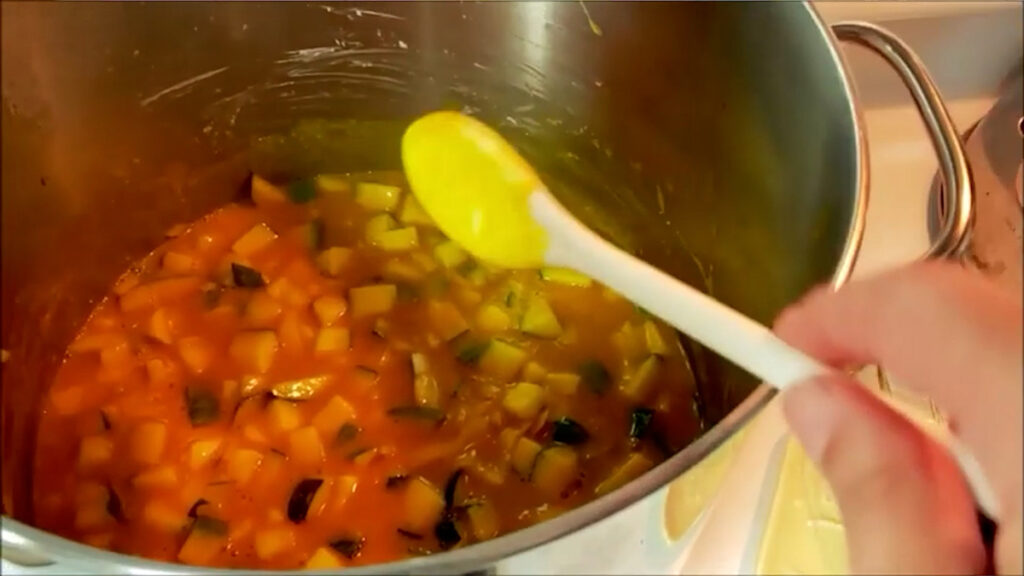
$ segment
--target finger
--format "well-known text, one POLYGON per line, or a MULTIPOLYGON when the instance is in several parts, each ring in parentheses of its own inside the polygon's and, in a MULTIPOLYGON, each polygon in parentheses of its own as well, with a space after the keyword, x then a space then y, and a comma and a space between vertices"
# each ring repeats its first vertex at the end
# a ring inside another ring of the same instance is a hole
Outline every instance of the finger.
POLYGON ((820 288, 782 314, 776 322, 776 331, 784 340, 831 364, 878 363, 905 385, 933 399, 948 415, 954 430, 972 450, 997 490, 1002 506, 1019 513, 1021 501, 1019 491, 1022 463, 1021 439, 1024 433, 1021 411, 1023 370, 1021 361, 1022 337, 1021 308, 1019 300, 981 277, 950 263, 927 263, 907 267, 848 285, 834 293, 820 288))
POLYGON ((784 412, 792 430, 831 486, 843 519, 850 556, 850 574, 937 574, 941 573, 978 574, 986 568, 986 553, 979 534, 973 501, 955 465, 947 453, 906 420, 861 386, 839 375, 791 387, 782 393, 784 412))

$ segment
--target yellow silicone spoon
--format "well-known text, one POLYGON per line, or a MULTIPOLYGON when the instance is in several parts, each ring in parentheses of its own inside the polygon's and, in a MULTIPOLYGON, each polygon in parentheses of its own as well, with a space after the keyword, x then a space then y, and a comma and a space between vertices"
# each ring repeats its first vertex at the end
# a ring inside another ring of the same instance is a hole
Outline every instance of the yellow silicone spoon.
MULTIPOLYGON (((506 268, 534 268, 552 266, 570 268, 598 280, 767 383, 781 389, 798 382, 829 373, 832 369, 783 342, 771 330, 670 276, 618 249, 582 225, 554 198, 528 163, 492 128, 459 112, 441 111, 425 115, 408 126, 402 141, 402 160, 412 193, 445 234, 483 262, 506 268)), ((945 438, 984 512, 995 513, 995 497, 976 461, 955 438, 945 438)))

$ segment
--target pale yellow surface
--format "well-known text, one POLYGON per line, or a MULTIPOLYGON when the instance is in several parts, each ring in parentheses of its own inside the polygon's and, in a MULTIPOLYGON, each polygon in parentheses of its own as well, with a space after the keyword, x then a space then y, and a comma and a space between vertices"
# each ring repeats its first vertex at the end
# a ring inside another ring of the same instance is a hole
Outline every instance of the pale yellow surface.
MULTIPOLYGON (((827 484, 795 440, 789 439, 782 463, 778 484, 757 559, 756 574, 844 574, 848 572, 848 559, 840 513, 827 484)), ((915 421, 929 428, 943 426, 943 419, 926 400, 895 390, 882 394, 883 399, 915 421)))
POLYGON ((405 173, 413 194, 442 231, 476 257, 493 265, 511 268, 533 268, 542 266, 548 242, 546 231, 533 220, 529 210, 528 199, 531 193, 545 188, 536 173, 514 148, 495 131, 479 121, 458 112, 442 111, 424 115, 409 126, 402 139, 402 157, 405 173))
POLYGON ((667 489, 664 513, 664 527, 666 536, 671 542, 680 539, 693 524, 712 499, 735 458, 737 448, 745 437, 749 423, 721 445, 706 458, 671 483, 667 489))

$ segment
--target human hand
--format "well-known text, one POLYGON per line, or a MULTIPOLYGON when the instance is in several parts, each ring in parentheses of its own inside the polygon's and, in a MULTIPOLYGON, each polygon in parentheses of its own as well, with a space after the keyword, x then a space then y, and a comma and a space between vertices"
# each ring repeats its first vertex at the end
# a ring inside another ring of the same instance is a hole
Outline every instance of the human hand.
POLYGON ((946 450, 864 387, 841 374, 790 387, 782 395, 783 409, 792 430, 832 487, 846 528, 851 573, 979 574, 994 567, 999 574, 1022 573, 1022 474, 1024 447, 1022 412, 1024 370, 1021 301, 1018 294, 1004 290, 977 274, 950 263, 933 262, 912 265, 843 287, 836 292, 820 287, 782 313, 774 328, 784 340, 838 369, 877 363, 903 385, 932 399, 949 418, 951 429, 974 453, 996 493, 999 503, 994 558, 989 558, 981 539, 973 499, 952 458, 946 450))

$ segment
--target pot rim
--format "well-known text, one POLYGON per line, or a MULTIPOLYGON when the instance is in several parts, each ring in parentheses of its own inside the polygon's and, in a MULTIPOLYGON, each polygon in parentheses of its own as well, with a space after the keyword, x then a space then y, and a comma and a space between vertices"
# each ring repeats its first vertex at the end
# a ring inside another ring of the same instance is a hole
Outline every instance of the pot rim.
MULTIPOLYGON (((757 415, 777 394, 776 388, 762 383, 723 419, 696 440, 644 475, 621 488, 559 516, 485 542, 438 554, 344 569, 342 573, 353 575, 463 573, 478 571, 481 567, 555 541, 605 519, 651 495, 696 465, 757 415)), ((279 570, 207 568, 153 560, 95 548, 40 529, 9 517, 1 516, 0 524, 3 546, 41 556, 38 567, 65 562, 75 566, 74 571, 79 571, 90 565, 132 574, 308 574, 338 573, 336 570, 279 570)), ((867 143, 863 129, 863 120, 851 81, 849 67, 833 32, 810 2, 801 0, 801 4, 823 38, 838 71, 852 122, 856 165, 852 212, 844 246, 829 283, 835 290, 849 279, 857 259, 865 226, 868 197, 867 143)))

